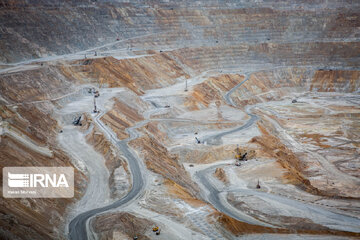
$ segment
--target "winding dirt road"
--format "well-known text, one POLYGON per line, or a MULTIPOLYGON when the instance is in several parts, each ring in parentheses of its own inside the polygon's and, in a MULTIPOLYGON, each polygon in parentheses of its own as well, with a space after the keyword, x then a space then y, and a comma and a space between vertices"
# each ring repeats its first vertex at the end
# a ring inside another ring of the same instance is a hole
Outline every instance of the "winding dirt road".
POLYGON ((137 125, 126 130, 131 136, 127 139, 120 141, 115 137, 113 133, 109 131, 107 127, 104 125, 100 119, 103 114, 96 115, 95 121, 102 130, 122 153, 125 158, 126 158, 130 168, 132 179, 132 187, 130 191, 124 197, 117 201, 111 204, 104 207, 93 209, 89 211, 82 213, 74 218, 69 225, 69 238, 73 240, 77 240, 88 239, 89 225, 89 219, 100 213, 103 213, 112 209, 114 209, 127 204, 139 197, 144 187, 144 181, 139 163, 139 159, 132 152, 127 145, 129 141, 139 136, 134 129, 138 127, 137 125))

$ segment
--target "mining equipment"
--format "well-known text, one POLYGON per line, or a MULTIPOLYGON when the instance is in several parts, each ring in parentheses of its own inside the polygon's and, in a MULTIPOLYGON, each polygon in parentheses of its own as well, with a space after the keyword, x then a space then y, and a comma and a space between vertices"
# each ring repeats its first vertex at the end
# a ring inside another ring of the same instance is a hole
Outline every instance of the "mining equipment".
POLYGON ((78 126, 82 126, 81 121, 81 116, 79 116, 79 117, 74 119, 73 121, 73 125, 78 126))
POLYGON ((195 138, 198 144, 202 143, 201 142, 196 136, 195 138))
POLYGON ((297 100, 295 99, 291 101, 293 102, 291 103, 297 103, 297 100))
POLYGON ((94 108, 93 112, 96 113, 100 112, 98 111, 100 110, 97 110, 96 102, 96 98, 94 96, 94 108))
POLYGON ((236 153, 235 158, 239 161, 247 161, 247 152, 244 152, 246 153, 242 155, 240 151, 239 147, 236 148, 236 153))
POLYGON ((256 186, 257 189, 260 189, 261 187, 260 188, 259 179, 258 182, 256 186))
POLYGON ((170 105, 168 104, 164 106, 166 107, 164 108, 170 108, 170 105))
POLYGON ((97 52, 95 50, 94 56, 97 56, 97 52))
POLYGON ((153 227, 152 229, 154 233, 155 231, 156 235, 160 235, 160 231, 161 231, 159 227, 157 226, 153 227))
POLYGON ((235 166, 241 166, 241 162, 240 161, 236 161, 235 166))
POLYGON ((98 90, 97 90, 95 91, 94 92, 94 97, 96 98, 100 96, 100 94, 98 90))

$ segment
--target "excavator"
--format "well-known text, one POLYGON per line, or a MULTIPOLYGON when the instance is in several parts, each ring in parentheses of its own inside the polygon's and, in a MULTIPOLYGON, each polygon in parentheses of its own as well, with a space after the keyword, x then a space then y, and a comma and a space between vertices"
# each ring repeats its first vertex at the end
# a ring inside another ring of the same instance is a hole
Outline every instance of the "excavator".
POLYGON ((96 98, 100 96, 100 94, 98 90, 94 91, 94 97, 96 97, 96 98))
POLYGON ((247 151, 245 154, 241 156, 239 160, 242 161, 247 161, 246 155, 247 157, 247 151))
POLYGON ((88 91, 88 93, 92 94, 91 93, 95 96, 93 97, 99 97, 100 95, 99 91, 97 90, 94 89, 96 88, 89 88, 88 91))
POLYGON ((241 161, 247 161, 246 155, 247 157, 247 152, 244 153, 246 154, 241 154, 241 152, 238 146, 235 151, 236 152, 235 157, 236 161, 237 160, 235 164, 237 166, 241 166, 241 161))
POLYGON ((73 121, 73 125, 78 126, 82 126, 81 120, 81 116, 79 116, 79 117, 74 119, 73 121))
POLYGON ((236 150, 235 158, 239 161, 247 161, 247 152, 244 152, 246 153, 242 155, 240 151, 239 147, 237 147, 236 150))

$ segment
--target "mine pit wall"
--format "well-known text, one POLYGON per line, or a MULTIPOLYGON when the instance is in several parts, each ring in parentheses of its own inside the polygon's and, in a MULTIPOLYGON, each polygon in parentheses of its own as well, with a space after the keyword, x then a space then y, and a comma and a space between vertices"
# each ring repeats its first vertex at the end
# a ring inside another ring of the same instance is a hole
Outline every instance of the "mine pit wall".
POLYGON ((276 133, 273 135, 268 132, 274 130, 266 122, 262 121, 258 124, 263 136, 255 137, 251 140, 251 143, 257 143, 261 148, 261 150, 270 155, 270 157, 277 159, 281 166, 288 171, 284 178, 290 183, 303 189, 304 190, 316 195, 331 196, 331 195, 321 191, 312 186, 309 180, 307 180, 303 173, 306 167, 294 153, 289 149, 276 137, 276 133), (271 130, 265 130, 269 128, 271 130))
MULTIPOLYGON (((63 107, 67 103, 74 101, 80 97, 88 95, 87 89, 82 88, 69 94, 69 89, 73 84, 65 77, 54 70, 53 74, 45 75, 53 70, 45 69, 32 70, 9 75, 0 75, 2 96, 7 103, 16 103, 56 98, 57 100, 25 104, 19 104, 15 106, 1 106, 1 119, 9 129, 24 135, 36 145, 49 148, 52 152, 52 157, 45 156, 33 151, 8 135, 1 136, 0 158, 2 167, 9 166, 72 166, 75 170, 75 197, 71 199, 36 199, 32 200, 6 199, 1 198, 1 224, 4 228, 0 235, 6 239, 15 239, 27 236, 32 239, 55 239, 64 237, 63 232, 67 207, 81 198, 82 193, 86 190, 85 175, 77 170, 72 164, 70 158, 61 150, 56 141, 56 137, 61 128, 58 123, 62 125, 72 124, 72 119, 82 113, 76 114, 58 115, 54 109, 63 107), (17 90, 26 92, 25 96, 15 94, 17 90), (64 93, 65 97, 58 99, 59 95, 64 93), (35 81, 28 79, 34 77, 35 81), (15 225, 17 230, 13 231, 15 225)), ((93 128, 87 136, 87 141, 106 158, 106 164, 111 175, 109 181, 112 197, 122 197, 131 186, 130 174, 125 160, 117 157, 115 149, 97 129, 93 128), (116 189, 114 179, 114 170, 120 167, 124 168, 128 183, 126 189, 116 189)), ((84 132, 91 126, 85 123, 87 118, 83 114, 84 132)))
MULTIPOLYGON (((290 97, 294 94, 308 91, 321 92, 354 93, 358 92, 360 83, 359 71, 353 70, 323 70, 300 68, 290 68, 286 69, 277 69, 273 71, 264 71, 253 73, 240 89, 234 92, 234 98, 239 106, 244 107, 249 104, 253 104, 275 100, 279 100, 283 97, 290 97)), ((276 136, 276 133, 270 123, 263 120, 258 125, 262 132, 262 136, 256 137, 252 139, 252 143, 256 143, 261 147, 263 151, 270 153, 271 157, 275 158, 288 172, 285 177, 287 181, 313 194, 329 197, 346 198, 352 198, 340 194, 336 191, 326 191, 312 186, 306 175, 306 167, 296 155, 291 150, 286 148, 276 136)), ((343 116, 358 118, 358 114, 347 113, 343 116)))
MULTIPOLYGON (((25 166, 74 167, 75 181, 75 197, 71 199, 7 199, 1 198, 0 211, 2 216, 0 222, 3 227, 0 235, 1 239, 23 239, 25 235, 27 239, 55 239, 64 238, 65 220, 68 211, 67 207, 79 200, 86 188, 86 177, 73 166, 71 159, 57 144, 56 137, 60 130, 60 122, 72 123, 72 116, 61 118, 55 114, 55 108, 77 98, 79 94, 85 94, 82 90, 69 94, 73 84, 54 67, 47 66, 39 69, 9 74, 0 75, 0 89, 1 95, 4 100, 0 106, 1 112, 2 127, 6 127, 8 131, 13 131, 26 141, 20 141, 7 134, 1 136, 0 153, 1 167, 18 166, 25 166), (44 154, 40 150, 35 152, 36 148, 48 149, 51 153, 50 155, 44 154), (28 147, 27 141, 33 143, 28 147), (58 101, 47 101, 54 98, 58 101), (63 99, 58 98, 67 95, 63 99)), ((2 171, 0 177, 2 178, 2 171)))
MULTIPOLYGON (((25 71, 14 74, 1 75, 2 93, 7 103, 19 103, 23 101, 39 101, 57 98, 57 101, 46 101, 42 103, 19 105, 17 111, 22 111, 21 115, 33 114, 34 121, 29 121, 24 129, 38 128, 43 129, 40 135, 33 131, 29 136, 35 135, 39 135, 42 143, 49 146, 53 150, 55 145, 54 140, 50 140, 46 134, 49 134, 48 128, 51 127, 52 135, 54 139, 60 130, 60 128, 53 116, 66 125, 71 123, 75 114, 69 114, 60 116, 54 111, 54 107, 62 107, 68 103, 75 100, 81 95, 87 95, 86 89, 80 89, 68 95, 69 91, 73 90, 76 83, 86 83, 86 77, 76 79, 76 73, 73 78, 65 74, 62 68, 47 67, 31 71, 25 71), (16 89, 24 90, 25 96, 15 94, 16 89), (67 95, 61 99, 61 94, 67 95), (41 111, 46 112, 46 117, 41 111), (11 89, 7 93, 5 89, 11 89)), ((92 124, 88 122, 87 116, 83 114, 83 121, 84 123, 82 131, 88 132, 87 141, 94 146, 96 150, 102 154, 106 160, 106 165, 109 169, 111 176, 109 181, 113 197, 121 197, 125 192, 117 193, 114 184, 114 170, 122 166, 126 172, 128 177, 130 176, 126 161, 115 156, 116 152, 112 146, 95 127, 91 128, 92 124)), ((169 165, 159 162, 164 171, 157 171, 160 169, 155 169, 156 172, 170 179, 189 190, 192 196, 196 196, 198 192, 197 188, 186 173, 182 166, 178 164, 176 160, 164 153, 165 163, 169 161, 169 165), (183 172, 183 174, 163 174, 173 170, 183 172)), ((144 89, 150 87, 157 78, 149 76, 145 81, 146 85, 142 85, 144 89)), ((107 63, 106 60, 100 63, 99 69, 94 70, 95 78, 99 76, 97 73, 102 67, 106 68, 107 63)), ((111 80, 116 82, 117 86, 124 87, 123 83, 117 83, 118 77, 111 80)), ((130 116, 131 122, 141 120, 141 118, 130 116)), ((48 227, 51 228, 63 229, 63 227, 55 224, 48 227)), ((140 78, 130 79, 128 80, 131 84, 140 80, 140 78)), ((173 84, 173 82, 165 81, 157 86, 173 84)), ((30 153, 35 156, 30 161, 36 163, 37 155, 30 153)), ((70 160, 67 156, 67 161, 66 166, 71 165, 70 160)), ((161 144, 158 142, 156 149, 161 149, 161 144)), ((35 233, 34 238, 38 238, 36 234, 40 236, 42 233, 35 233)), ((132 66, 137 66, 130 61, 128 64, 132 66)), ((116 64, 123 64, 122 62, 115 60, 116 64)), ((58 216, 66 216, 62 211, 58 216)), ((77 188, 80 193, 86 190, 77 188)), ((16 123, 16 125, 22 126, 24 123, 16 123)), ((55 158, 59 155, 54 151, 55 158)), ((47 212, 40 216, 46 217, 47 212)), ((29 222, 37 221, 30 218, 29 222)), ((45 163, 37 162, 41 165, 46 165, 45 163)), ((82 181, 81 185, 84 189, 85 186, 82 181)), ((119 72, 124 71, 120 69, 115 69, 119 72)), ((27 159, 24 156, 18 159, 27 159)), ((57 238, 52 235, 48 238, 57 238)), ((162 58, 162 61, 166 61, 166 58, 162 58)), ((40 206, 47 206, 45 203, 40 206)), ((61 230, 54 230, 55 233, 61 230)), ((180 76, 185 74, 180 72, 180 76)), ((130 182, 128 187, 132 187, 130 182)), ((168 79, 173 78, 170 75, 168 79)), ((68 204, 74 203, 70 201, 68 204)), ((5 207, 4 211, 8 211, 5 207)), ((144 145, 147 145, 150 140, 144 145)), ((80 174, 83 178, 85 176, 80 174)))
MULTIPOLYGON (((244 72, 287 66, 305 67, 309 70, 294 70, 280 71, 275 74, 256 74, 233 95, 238 106, 279 99, 287 94, 286 90, 291 89, 318 91, 338 91, 353 92, 359 89, 359 73, 322 70, 316 71, 321 68, 358 68, 360 44, 351 40, 357 37, 355 30, 359 25, 359 18, 354 5, 335 0, 325 7, 321 4, 305 2, 300 3, 301 10, 287 2, 279 1, 262 3, 269 8, 260 7, 245 9, 216 9, 218 2, 206 1, 207 10, 186 1, 187 10, 179 9, 179 4, 159 4, 161 9, 137 8, 128 3, 111 6, 105 3, 93 6, 84 1, 69 1, 61 5, 43 1, 31 1, 32 6, 20 1, 0 2, 0 48, 3 53, 0 57, 0 62, 14 62, 54 54, 70 53, 114 41, 117 37, 124 38, 138 36, 144 33, 171 32, 142 37, 114 45, 114 47, 140 47, 160 49, 168 47, 181 48, 172 52, 179 61, 173 61, 164 53, 140 59, 119 61, 109 58, 96 60, 86 63, 79 61, 83 66, 64 67, 60 70, 55 67, 45 67, 35 70, 0 76, 0 93, 6 100, 5 104, 42 100, 61 96, 69 92, 74 83, 94 83, 102 86, 119 87, 125 86, 140 95, 147 89, 175 84, 174 79, 187 76, 184 65, 197 73, 212 69, 234 68, 244 72), (275 89, 276 93, 263 98, 255 96, 275 89), (304 37, 307 42, 298 42, 296 35, 304 37), (277 89, 284 83, 288 88, 277 89), (9 18, 16 23, 9 26, 9 18), (269 83, 271 87, 264 86, 263 82, 269 83), (163 68, 158 72, 150 69, 163 68), (55 27, 56 31, 48 30, 55 27)), ((51 104, 41 106, 22 105, 16 110, 23 119, 19 118, 13 111, 2 107, 2 118, 9 122, 12 127, 25 134, 41 146, 48 145, 54 152, 54 157, 50 159, 33 152, 6 136, 2 138, 1 151, 1 162, 23 165, 22 159, 42 165, 55 162, 60 165, 70 165, 70 159, 53 144, 53 138, 59 130, 54 119, 44 112, 51 104), (23 150, 14 152, 14 148, 23 150)), ((38 200, 30 201, 1 199, 1 214, 7 214, 0 221, 6 232, 1 234, 10 238, 26 236, 33 239, 57 238, 62 235, 53 226, 59 226, 67 202, 38 200), (55 205, 56 213, 49 211, 55 205)), ((149 168, 191 190, 192 194, 196 196, 197 189, 189 180, 177 160, 162 150, 160 143, 156 143, 150 138, 143 143, 139 142, 132 143, 139 149, 145 152, 161 152, 166 162, 161 162, 157 159, 146 158, 147 163, 155 162, 149 168), (165 175, 175 170, 185 174, 180 175, 165 175)), ((101 135, 97 135, 94 128, 88 136, 88 141, 101 151, 111 148, 101 135)), ((109 168, 115 168, 121 160, 113 158, 113 151, 105 155, 109 168)), ((224 6, 238 6, 243 3, 229 1, 224 6)), ((82 176, 75 186, 83 184, 83 174, 75 173, 82 176)))
POLYGON ((45 100, 60 97, 67 94, 71 91, 73 84, 55 67, 51 66, 47 66, 39 69, 33 70, 24 71, 16 73, 8 74, 2 74, 0 77, 0 94, 8 101, 4 104, 12 104, 19 103, 45 100))
POLYGON ((216 147, 212 146, 205 146, 205 145, 199 147, 195 149, 188 149, 179 147, 172 150, 172 153, 177 154, 179 157, 179 161, 183 163, 184 163, 207 164, 216 162, 220 159, 233 159, 235 154, 236 145, 228 145, 216 147))
POLYGON ((329 68, 358 68, 359 52, 360 46, 358 42, 349 42, 339 43, 331 42, 325 43, 314 42, 310 43, 288 43, 284 44, 272 43, 265 43, 249 45, 250 44, 239 44, 230 46, 191 48, 185 48, 173 51, 183 64, 191 67, 195 71, 199 73, 206 70, 239 69, 244 72, 248 72, 264 70, 270 70, 277 67, 298 67, 321 68, 325 66, 329 68), (332 54, 330 58, 329 54, 330 50, 332 54))
POLYGON ((310 87, 310 91, 325 92, 343 92, 347 93, 358 92, 360 88, 360 71, 352 70, 319 70, 315 72, 315 73, 312 79, 310 87))
POLYGON ((106 213, 95 217, 93 223, 95 231, 100 239, 132 239, 136 234, 139 239, 144 239, 149 240, 147 239, 151 239, 145 235, 150 226, 155 226, 156 223, 148 219, 140 218, 126 212, 122 212, 118 213, 106 213))
MULTIPOLYGON (((216 76, 209 78, 203 82, 193 87, 191 94, 192 99, 191 100, 193 104, 195 102, 199 103, 194 106, 189 107, 190 109, 194 109, 208 108, 209 104, 215 102, 219 105, 221 103, 225 104, 224 97, 225 93, 229 91, 239 83, 244 80, 244 76, 237 74, 226 74, 222 75, 216 76)), ((190 105, 190 102, 187 104, 190 105)))
POLYGON ((74 61, 75 66, 65 66, 61 69, 64 75, 76 82, 97 84, 97 85, 101 86, 105 85, 109 87, 126 87, 141 96, 146 90, 163 87, 175 84, 177 78, 189 78, 189 75, 172 59, 166 54, 156 54, 156 55, 138 58, 118 60, 112 57, 108 57, 90 60, 84 65, 84 60, 74 61))
POLYGON ((0 62, 14 62, 54 54, 64 54, 82 50, 112 42, 116 43, 116 38, 123 39, 138 37, 113 45, 118 48, 162 49, 163 48, 209 46, 231 46, 240 42, 245 43, 283 43, 304 41, 309 43, 317 41, 322 42, 330 42, 349 41, 358 37, 356 29, 359 25, 359 17, 358 13, 359 3, 352 1, 345 2, 340 0, 328 2, 320 1, 303 1, 299 2, 283 1, 249 2, 232 0, 221 2, 217 1, 195 2, 156 2, 152 1, 140 2, 99 1, 95 2, 74 0, 58 3, 46 0, 40 1, 1 1, 0 20, 0 48, 3 52, 0 58, 0 62))
POLYGON ((287 96, 291 97, 293 93, 300 93, 309 91, 320 92, 354 93, 359 91, 360 85, 360 70, 325 70, 299 67, 293 68, 286 67, 265 71, 260 71, 252 73, 247 81, 233 93, 232 97, 238 106, 243 107, 266 101, 280 100, 283 97, 287 96))
MULTIPOLYGON (((315 68, 299 67, 296 68, 288 67, 272 69, 251 73, 249 79, 237 90, 233 93, 232 97, 235 101, 237 105, 244 109, 246 106, 264 102, 282 100, 284 97, 289 98, 289 104, 295 96, 308 91, 320 92, 354 93, 359 91, 360 80, 358 70, 347 70, 331 69, 327 70, 315 68)), ((261 147, 263 151, 274 153, 269 157, 277 158, 279 162, 288 172, 285 177, 287 182, 295 185, 313 194, 329 197, 348 197, 339 195, 337 192, 325 191, 312 186, 305 173, 306 168, 301 161, 291 150, 286 148, 276 136, 270 134, 272 126, 262 121, 259 127, 263 131, 263 135, 253 139, 252 142, 257 144, 261 147), (270 142, 277 143, 274 147, 270 142)), ((209 153, 205 149, 200 149, 196 151, 191 150, 173 149, 172 152, 181 155, 180 162, 208 163, 224 157, 232 158, 234 155, 225 154, 226 150, 220 148, 213 150, 209 153)), ((225 88, 218 94, 219 87, 213 88, 210 79, 194 87, 193 98, 197 99, 205 106, 210 102, 222 95, 229 89, 225 88)), ((212 79, 225 79, 230 78, 231 83, 237 75, 225 74, 212 79)), ((358 114, 347 113, 343 117, 348 116, 357 117, 358 114)), ((236 148, 232 145, 232 150, 236 148)))
MULTIPOLYGON (((108 169, 110 174, 109 179, 109 183, 110 193, 112 198, 120 198, 125 195, 132 185, 130 172, 126 160, 119 157, 120 153, 119 152, 97 127, 93 127, 90 132, 86 136, 86 141, 93 146, 95 150, 103 156, 105 160, 105 165, 108 169), (118 189, 116 185, 115 178, 115 170, 120 168, 124 169, 126 175, 127 183, 122 189, 118 189)), ((89 118, 86 118, 82 121, 88 123, 93 124, 89 118)), ((86 130, 89 128, 85 128, 86 130)))
MULTIPOLYGON (((9 159, 13 165, 26 166, 22 160, 27 158, 27 163, 47 167, 50 161, 53 165, 56 159, 58 166, 72 166, 70 158, 58 148, 55 139, 60 129, 55 117, 65 124, 69 124, 74 116, 73 113, 59 117, 54 110, 55 106, 60 108, 65 104, 75 100, 81 95, 87 95, 86 90, 81 89, 69 94, 74 88, 74 82, 86 83, 83 78, 76 79, 65 74, 61 67, 46 66, 35 70, 2 75, 0 76, 1 92, 5 104, 19 104, 9 110, 6 106, 2 106, 2 119, 10 123, 12 127, 32 138, 36 143, 42 146, 48 146, 53 152, 54 156, 50 159, 24 148, 15 154, 14 150, 19 148, 19 143, 8 137, 2 137, 3 144, 1 148, 2 155, 4 166, 10 166, 9 159), (45 101, 28 104, 20 104, 24 102, 28 103, 33 101, 45 101), (47 101, 54 98, 58 99, 55 101, 47 101), (16 112, 22 114, 17 116, 16 112)), ((12 233, 18 236, 24 236, 26 231, 34 231, 29 235, 34 239, 45 239, 62 237, 63 226, 66 206, 74 202, 59 199, 52 201, 36 200, 31 204, 34 209, 41 208, 38 214, 30 214, 21 220, 21 211, 27 211, 27 206, 14 207, 16 203, 22 205, 18 200, 2 200, 3 206, 3 213, 6 214, 2 226, 9 226, 4 234, 10 238, 16 238, 11 233, 11 227, 14 221, 19 223, 18 233, 12 233), (40 223, 39 228, 35 223, 34 230, 29 230, 29 225, 36 222, 40 223), (57 212, 52 212, 47 209, 51 204, 57 212), (41 218, 54 220, 43 222, 41 218), (18 211, 12 210, 21 208, 25 208, 18 211), (24 224, 22 220, 28 221, 24 224)), ((87 141, 106 158, 106 165, 110 170, 111 175, 109 179, 113 197, 121 197, 125 192, 117 192, 114 188, 114 170, 122 166, 129 178, 129 172, 126 161, 115 156, 115 151, 111 145, 95 127, 87 136, 87 141)), ((80 193, 85 191, 84 174, 76 172, 77 179, 75 188, 77 194, 73 201, 80 199, 80 193)), ((158 79, 150 76, 149 80, 144 88, 148 88, 158 79)), ((157 86, 173 84, 173 82, 166 81, 157 86)), ((140 77, 135 80, 129 79, 130 84, 140 81, 140 77)), ((188 178, 186 187, 193 185, 188 178)), ((172 79, 174 75, 169 75, 166 79, 172 79)), ((115 83, 123 88, 123 83, 115 83)), ((137 66, 132 62, 128 62, 132 66, 137 66)), ((90 127, 88 123, 83 127, 90 127)), ((198 191, 192 191, 194 195, 198 191)), ((88 128, 82 129, 87 132, 88 128)), ((120 77, 115 80, 124 79, 120 77)), ((180 72, 180 76, 185 74, 180 72)), ((132 187, 130 182, 128 187, 132 187)), ((167 58, 163 58, 165 62, 167 58)))
MULTIPOLYGON (((7 127, 11 132, 14 128, 20 135, 24 135, 32 141, 35 146, 40 146, 48 148, 52 152, 51 156, 45 155, 35 151, 10 136, 6 135, 1 136, 0 153, 0 162, 1 168, 12 166, 41 166, 58 167, 73 166, 69 157, 56 144, 56 135, 59 128, 55 119, 52 118, 50 114, 43 111, 45 107, 25 106, 19 106, 14 110, 5 106, 1 106, 1 117, 2 121, 7 123, 7 127)), ((5 239, 21 239, 25 236, 29 239, 54 239, 64 237, 63 232, 66 212, 67 206, 72 204, 80 198, 84 189, 85 176, 75 168, 75 197, 71 199, 8 199, 0 198, 0 224, 2 227, 0 234, 0 238, 5 239)), ((2 180, 2 172, 1 170, 0 177, 2 180)))
POLYGON ((51 101, 52 103, 58 107, 61 107, 67 104, 68 103, 73 102, 83 97, 84 96, 93 96, 93 93, 90 93, 88 92, 89 88, 93 88, 95 86, 89 85, 87 86, 81 86, 81 89, 75 91, 68 94, 63 97, 59 98, 61 99, 51 101))
POLYGON ((105 113, 101 120, 112 129, 113 132, 116 133, 118 139, 121 140, 128 138, 129 134, 125 130, 130 127, 134 126, 138 122, 144 120, 143 116, 139 112, 141 107, 135 108, 130 107, 129 104, 115 98, 114 103, 112 109, 105 113))
POLYGON ((179 163, 178 156, 172 154, 159 142, 155 139, 150 136, 143 136, 130 142, 130 146, 140 152, 141 159, 143 159, 148 169, 178 184, 187 190, 190 195, 195 198, 199 199, 199 188, 191 179, 190 175, 186 171, 183 166, 179 163))

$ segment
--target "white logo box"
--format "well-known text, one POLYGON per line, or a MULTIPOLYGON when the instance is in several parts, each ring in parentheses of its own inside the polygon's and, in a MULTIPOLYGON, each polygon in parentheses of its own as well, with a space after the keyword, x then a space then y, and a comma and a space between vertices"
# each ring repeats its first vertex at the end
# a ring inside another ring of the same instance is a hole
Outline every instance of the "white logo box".
POLYGON ((73 167, 3 167, 3 197, 6 198, 72 198, 74 195, 74 171, 73 167))

